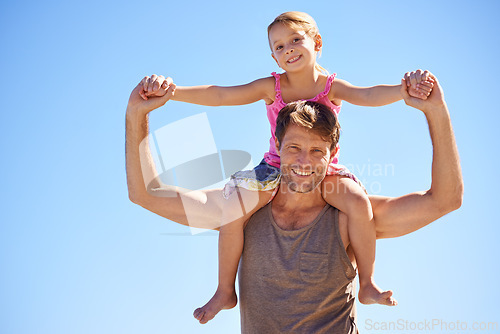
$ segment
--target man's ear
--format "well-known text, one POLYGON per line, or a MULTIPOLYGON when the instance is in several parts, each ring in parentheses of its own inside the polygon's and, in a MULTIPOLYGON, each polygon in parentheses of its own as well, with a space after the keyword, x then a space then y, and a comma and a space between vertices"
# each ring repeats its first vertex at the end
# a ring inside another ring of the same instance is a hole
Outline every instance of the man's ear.
POLYGON ((278 140, 276 137, 275 141, 276 151, 278 155, 279 157, 280 155, 280 145, 278 140))
POLYGON ((337 147, 336 145, 332 151, 331 149, 330 156, 329 162, 331 163, 336 155, 339 149, 338 144, 337 147))
POLYGON ((320 51, 322 47, 322 38, 320 34, 317 34, 315 38, 315 51, 320 51))

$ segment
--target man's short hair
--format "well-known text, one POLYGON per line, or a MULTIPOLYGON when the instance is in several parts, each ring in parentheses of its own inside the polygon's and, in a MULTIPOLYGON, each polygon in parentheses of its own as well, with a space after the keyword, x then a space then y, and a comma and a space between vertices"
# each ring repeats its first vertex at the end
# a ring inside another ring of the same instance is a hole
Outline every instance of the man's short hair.
POLYGON ((286 131, 289 125, 292 124, 304 127, 319 135, 327 142, 331 142, 330 150, 332 150, 336 147, 339 140, 340 132, 340 126, 335 115, 329 107, 320 103, 311 101, 300 101, 290 103, 280 110, 277 117, 275 135, 280 147, 286 131))

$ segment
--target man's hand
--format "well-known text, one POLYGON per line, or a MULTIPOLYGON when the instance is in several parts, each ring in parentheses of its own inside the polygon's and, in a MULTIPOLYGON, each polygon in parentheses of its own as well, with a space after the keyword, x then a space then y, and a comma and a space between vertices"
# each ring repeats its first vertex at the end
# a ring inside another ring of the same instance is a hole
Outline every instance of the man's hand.
POLYGON ((409 93, 410 88, 409 87, 408 80, 406 74, 401 83, 401 93, 406 104, 413 107, 418 109, 426 113, 432 110, 439 109, 446 107, 443 91, 436 77, 429 72, 427 70, 429 78, 428 80, 432 81, 434 86, 430 94, 425 100, 420 98, 411 96, 409 93))
POLYGON ((428 71, 423 71, 419 69, 415 71, 405 73, 404 78, 408 87, 408 93, 410 96, 426 100, 432 91, 434 82, 430 75, 432 74, 428 71))
POLYGON ((148 97, 153 97, 157 96, 157 97, 165 95, 168 88, 173 82, 170 77, 166 78, 162 75, 158 76, 154 74, 150 77, 146 76, 141 80, 142 88, 139 93, 139 94, 144 100, 148 100, 148 97))
POLYGON ((150 77, 144 77, 139 84, 135 87, 130 96, 127 109, 127 112, 139 112, 147 114, 147 113, 164 105, 173 95, 176 87, 171 78, 167 78, 160 76, 153 75, 150 77), (151 91, 151 95, 147 96, 144 94, 151 91))

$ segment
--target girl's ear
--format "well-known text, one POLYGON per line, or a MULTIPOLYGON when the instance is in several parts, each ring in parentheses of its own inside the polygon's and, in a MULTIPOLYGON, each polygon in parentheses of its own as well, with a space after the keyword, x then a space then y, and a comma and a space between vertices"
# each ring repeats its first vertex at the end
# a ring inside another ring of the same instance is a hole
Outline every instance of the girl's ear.
POLYGON ((315 51, 320 51, 322 47, 322 38, 320 34, 317 34, 315 38, 314 37, 315 45, 315 51))

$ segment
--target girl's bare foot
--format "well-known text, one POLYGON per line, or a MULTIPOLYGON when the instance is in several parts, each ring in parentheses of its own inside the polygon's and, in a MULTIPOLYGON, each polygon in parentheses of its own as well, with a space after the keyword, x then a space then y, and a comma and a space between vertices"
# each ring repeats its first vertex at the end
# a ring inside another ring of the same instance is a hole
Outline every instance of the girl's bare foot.
POLYGON ((224 309, 229 309, 234 308, 237 304, 237 296, 234 289, 231 291, 224 291, 218 288, 216 292, 207 304, 202 307, 195 310, 193 314, 196 319, 202 324, 206 324, 209 320, 213 319, 218 312, 224 309))
POLYGON ((361 304, 378 304, 390 306, 393 306, 397 305, 397 301, 392 297, 393 293, 392 291, 383 291, 376 285, 372 281, 368 284, 360 285, 360 289, 358 294, 358 298, 361 304))

